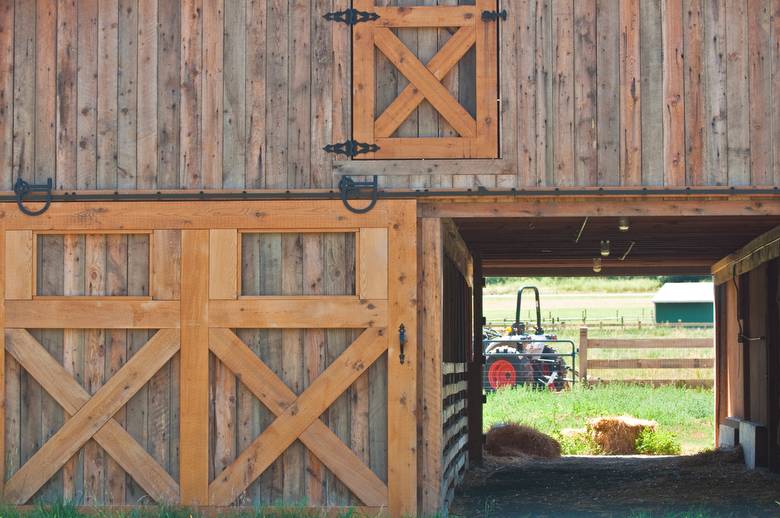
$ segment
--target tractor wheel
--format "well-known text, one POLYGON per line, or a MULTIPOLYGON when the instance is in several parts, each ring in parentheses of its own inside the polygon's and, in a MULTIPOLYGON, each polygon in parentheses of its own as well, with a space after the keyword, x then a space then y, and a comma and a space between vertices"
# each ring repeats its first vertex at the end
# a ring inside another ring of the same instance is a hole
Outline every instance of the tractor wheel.
POLYGON ((508 386, 512 387, 521 382, 521 367, 517 358, 510 355, 488 355, 485 370, 484 388, 487 390, 495 390, 501 387, 508 386))

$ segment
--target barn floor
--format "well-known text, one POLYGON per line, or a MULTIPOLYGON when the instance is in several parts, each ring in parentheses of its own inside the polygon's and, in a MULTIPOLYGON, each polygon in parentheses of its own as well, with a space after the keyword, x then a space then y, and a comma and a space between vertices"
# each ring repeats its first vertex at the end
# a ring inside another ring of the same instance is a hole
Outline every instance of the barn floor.
POLYGON ((640 517, 673 516, 677 518, 720 516, 780 516, 780 475, 762 471, 748 472, 734 454, 704 454, 690 457, 586 457, 572 456, 553 461, 541 460, 520 460, 510 461, 488 457, 483 466, 471 470, 450 509, 451 515, 483 518, 567 516, 620 517, 625 516, 640 517))

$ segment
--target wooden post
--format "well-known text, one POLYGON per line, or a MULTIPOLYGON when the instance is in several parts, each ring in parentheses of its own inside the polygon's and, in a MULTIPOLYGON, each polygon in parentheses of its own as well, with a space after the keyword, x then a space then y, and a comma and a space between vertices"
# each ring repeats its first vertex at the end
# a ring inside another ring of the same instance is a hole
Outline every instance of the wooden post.
POLYGON ((442 407, 442 393, 443 309, 442 305, 443 271, 442 222, 437 218, 421 218, 419 250, 422 279, 421 285, 420 334, 422 339, 420 375, 421 397, 421 460, 420 464, 421 512, 428 514, 436 514, 441 504, 440 497, 442 487, 442 432, 443 428, 442 407))
POLYGON ((581 327, 580 330, 579 353, 579 374, 581 382, 586 383, 587 381, 587 360, 588 338, 588 327, 581 327))
POLYGON ((180 416, 180 504, 187 506, 208 505, 209 441, 209 359, 208 334, 209 230, 184 230, 182 234, 181 287, 180 416))
POLYGON ((484 359, 482 341, 483 306, 482 302, 483 282, 481 258, 475 254, 474 259, 473 291, 474 343, 474 357, 468 365, 468 440, 469 462, 475 464, 482 463, 483 443, 483 433, 482 429, 483 421, 483 401, 482 380, 484 359))

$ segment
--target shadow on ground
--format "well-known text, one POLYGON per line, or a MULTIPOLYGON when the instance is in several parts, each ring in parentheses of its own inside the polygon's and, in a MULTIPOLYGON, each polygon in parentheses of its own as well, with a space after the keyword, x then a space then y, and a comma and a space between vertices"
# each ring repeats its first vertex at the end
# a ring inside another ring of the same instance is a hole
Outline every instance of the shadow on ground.
POLYGON ((470 470, 450 509, 451 515, 483 518, 588 516, 599 517, 647 517, 780 516, 780 475, 761 470, 747 472, 738 453, 711 452, 694 456, 672 457, 612 456, 570 456, 555 460, 507 459, 488 457, 482 466, 470 470))

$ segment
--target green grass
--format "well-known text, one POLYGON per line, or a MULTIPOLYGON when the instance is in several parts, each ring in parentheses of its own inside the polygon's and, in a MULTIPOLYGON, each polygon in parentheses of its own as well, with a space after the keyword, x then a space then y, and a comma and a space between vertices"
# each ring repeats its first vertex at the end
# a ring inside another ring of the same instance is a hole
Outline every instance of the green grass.
POLYGON ((488 277, 486 281, 486 294, 515 294, 519 288, 526 286, 538 286, 543 293, 585 292, 593 291, 611 293, 634 292, 652 292, 660 288, 662 281, 660 277, 535 277, 523 278, 501 277, 488 277))
MULTIPOLYGON (((521 387, 500 390, 487 396, 487 403, 484 407, 484 423, 486 431, 492 424, 516 422, 530 426, 562 440, 562 430, 569 428, 584 428, 587 418, 612 415, 626 415, 657 421, 659 432, 675 434, 682 447, 682 453, 694 453, 712 447, 714 443, 714 397, 711 389, 697 389, 669 386, 656 388, 612 384, 607 386, 584 387, 578 384, 571 390, 557 393, 521 387)), ((564 453, 583 453, 579 445, 563 439, 564 453)))

